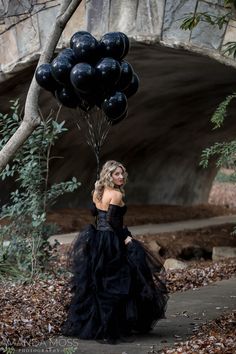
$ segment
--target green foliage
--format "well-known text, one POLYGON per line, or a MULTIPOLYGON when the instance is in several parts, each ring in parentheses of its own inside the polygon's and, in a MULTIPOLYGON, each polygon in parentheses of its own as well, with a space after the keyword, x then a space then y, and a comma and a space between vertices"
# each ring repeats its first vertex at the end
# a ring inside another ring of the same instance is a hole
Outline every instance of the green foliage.
POLYGON ((201 157, 200 166, 204 167, 204 168, 208 167, 210 158, 215 157, 216 159, 216 166, 218 167, 222 167, 228 164, 235 167, 236 159, 236 141, 232 141, 230 142, 226 142, 218 143, 218 142, 214 144, 210 147, 203 150, 201 157))
MULTIPOLYGON (((216 16, 211 14, 207 12, 192 12, 188 14, 183 18, 183 21, 180 27, 183 30, 192 30, 201 22, 205 22, 213 26, 218 26, 220 30, 221 29, 222 29, 224 25, 228 23, 228 22, 232 16, 232 12, 229 12, 224 15, 220 16, 216 16)), ((231 56, 235 59, 236 57, 236 42, 232 41, 230 41, 223 45, 225 48, 222 53, 231 56)), ((225 0, 223 5, 227 8, 232 6, 236 9, 236 0, 225 0)))
MULTIPOLYGON (((209 163, 209 159, 212 157, 216 158, 216 167, 230 166, 235 169, 236 157, 236 141, 232 140, 234 141, 228 142, 216 143, 210 147, 203 150, 201 157, 200 166, 206 168, 209 163)), ((232 100, 236 97, 236 92, 231 95, 227 96, 225 100, 218 106, 211 119, 211 121, 213 124, 213 129, 220 128, 223 124, 227 115, 227 110, 232 100)))
POLYGON ((234 98, 236 98, 236 93, 232 93, 234 94, 227 96, 223 102, 221 102, 219 106, 218 106, 211 119, 211 121, 214 125, 213 130, 222 126, 225 119, 227 115, 227 109, 229 105, 234 98))
POLYGON ((236 7, 236 0, 224 0, 224 6, 227 7, 231 6, 232 5, 235 9, 236 7))
POLYGON ((201 19, 201 14, 195 14, 191 12, 183 18, 183 21, 180 27, 183 30, 191 30, 198 25, 201 19))
POLYGON ((223 54, 226 54, 233 57, 235 60, 236 58, 236 42, 229 41, 231 42, 226 42, 228 43, 224 44, 225 49, 223 50, 223 54))
POLYGON ((15 349, 12 347, 5 347, 7 348, 0 347, 0 351, 1 349, 3 353, 8 354, 14 354, 15 353, 15 349))
MULTIPOLYGON (((202 151, 201 160, 199 164, 201 166, 204 168, 208 167, 210 159, 214 158, 216 165, 218 168, 227 166, 233 169, 233 174, 227 175, 220 173, 216 176, 216 180, 221 182, 225 182, 236 183, 236 140, 232 141, 219 143, 217 142, 208 148, 207 148, 202 151)), ((236 226, 231 233, 236 236, 236 226)), ((223 120, 220 120, 221 124, 223 124, 224 117, 223 120)))
MULTIPOLYGON (((205 168, 208 167, 210 158, 214 158, 217 167, 230 166, 235 172, 229 176, 225 176, 219 175, 218 178, 223 179, 227 179, 234 183, 236 182, 236 140, 229 142, 225 142, 219 143, 217 142, 210 147, 203 150, 200 161, 199 165, 205 168)), ((208 13, 209 12, 200 12, 190 13, 184 18, 180 28, 184 30, 191 30, 197 26, 201 22, 199 21, 205 22, 213 26, 218 26, 221 30, 226 23, 232 18, 232 10, 224 15, 220 16, 216 16, 208 13)), ((211 121, 213 124, 213 129, 220 128, 223 124, 226 118, 229 105, 234 98, 236 98, 236 93, 232 93, 232 94, 226 97, 224 101, 220 103, 213 115, 211 121)), ((236 42, 231 41, 225 44, 225 49, 222 54, 227 54, 231 56, 235 59, 236 57, 236 42)), ((224 0, 224 7, 233 9, 232 7, 236 8, 236 0, 224 0)), ((233 232, 236 236, 236 228, 233 232)))
POLYGON ((216 181, 220 183, 232 183, 232 184, 236 183, 236 170, 234 173, 230 174, 226 174, 224 173, 220 170, 217 174, 215 178, 215 182, 216 181))
MULTIPOLYGON (((208 167, 210 158, 214 158, 216 165, 218 168, 223 167, 230 167, 233 171, 232 175, 227 176, 222 174, 218 176, 218 180, 220 179, 221 181, 235 183, 236 181, 236 140, 231 140, 233 141, 219 143, 217 142, 208 148, 204 149, 201 156, 201 162, 198 164, 204 168, 208 167)), ((232 99, 236 98, 236 92, 226 98, 218 107, 215 112, 210 121, 214 124, 214 129, 218 128, 222 126, 226 117, 227 109, 232 99)), ((236 235, 236 228, 234 228, 232 234, 236 235)))
MULTIPOLYGON (((197 26, 200 22, 205 22, 213 26, 215 25, 219 27, 219 30, 223 28, 224 24, 227 24, 229 20, 232 16, 232 12, 231 11, 221 16, 219 16, 213 15, 208 12, 191 12, 186 15, 183 19, 183 21, 180 27, 183 30, 191 30, 197 26)), ((224 4, 225 8, 233 7, 236 8, 236 0, 224 0, 224 4)), ((227 48, 225 52, 229 52, 227 48)), ((228 43, 232 43, 234 42, 230 42, 228 43)))
POLYGON ((219 29, 223 29, 224 24, 228 23, 229 19, 231 18, 231 14, 230 12, 226 14, 221 16, 217 16, 209 14, 208 12, 199 12, 193 13, 191 12, 183 18, 183 21, 180 27, 183 30, 191 30, 196 27, 199 23, 200 22, 205 22, 213 26, 215 25, 219 27, 219 29))
MULTIPOLYGON (((0 216, 2 220, 7 218, 8 223, 0 228, 0 277, 7 275, 14 276, 31 277, 45 269, 50 258, 53 248, 48 241, 48 237, 57 230, 55 225, 47 225, 46 220, 47 210, 54 204, 58 197, 68 192, 73 192, 80 184, 74 176, 70 181, 58 183, 51 186, 48 185, 49 169, 50 161, 56 157, 51 156, 51 148, 63 133, 68 130, 64 127, 64 122, 57 123, 58 114, 54 120, 52 111, 49 117, 40 124, 17 153, 13 159, 0 174, 0 179, 13 178, 17 183, 17 188, 10 194, 10 203, 3 206, 0 216)), ((1 134, 0 149, 1 149, 18 128, 21 123, 21 118, 19 114, 19 103, 16 101, 12 103, 10 114, 0 115, 0 136, 1 134)))

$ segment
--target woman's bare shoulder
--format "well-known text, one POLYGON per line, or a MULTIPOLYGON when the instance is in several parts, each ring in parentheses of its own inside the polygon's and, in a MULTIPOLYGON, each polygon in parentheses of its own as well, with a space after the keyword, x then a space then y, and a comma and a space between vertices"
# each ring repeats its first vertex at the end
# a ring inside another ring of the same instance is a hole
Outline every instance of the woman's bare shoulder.
POLYGON ((121 197, 122 199, 122 194, 120 190, 109 188, 105 188, 104 193, 105 193, 110 196, 113 197, 121 197))
POLYGON ((118 205, 123 204, 122 199, 123 196, 122 195, 121 191, 113 189, 109 189, 108 191, 107 189, 107 196, 109 200, 109 204, 113 204, 118 205))

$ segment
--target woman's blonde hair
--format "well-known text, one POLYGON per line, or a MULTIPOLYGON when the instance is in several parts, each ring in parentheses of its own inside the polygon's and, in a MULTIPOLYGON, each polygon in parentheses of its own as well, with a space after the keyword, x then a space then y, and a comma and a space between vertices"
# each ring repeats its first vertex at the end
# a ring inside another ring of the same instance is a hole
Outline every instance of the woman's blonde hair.
MULTIPOLYGON (((97 200, 101 201, 105 187, 115 188, 115 185, 113 181, 112 176, 113 172, 119 167, 123 170, 124 176, 124 186, 127 181, 128 174, 127 173, 125 168, 121 163, 114 160, 109 160, 104 164, 100 173, 100 179, 96 181, 95 186, 93 193, 95 192, 95 196, 97 200)), ((125 194, 123 187, 119 187, 119 188, 124 198, 125 194)))

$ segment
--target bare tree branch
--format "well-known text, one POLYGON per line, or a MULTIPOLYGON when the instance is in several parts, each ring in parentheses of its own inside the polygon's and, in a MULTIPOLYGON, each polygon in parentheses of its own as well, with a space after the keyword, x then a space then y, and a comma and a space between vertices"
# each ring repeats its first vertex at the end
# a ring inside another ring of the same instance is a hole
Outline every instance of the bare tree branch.
MULTIPOLYGON (((18 129, 15 133, 10 139, 0 152, 0 172, 4 169, 7 164, 17 151, 40 123, 41 119, 39 112, 38 103, 40 88, 35 79, 35 76, 33 76, 26 100, 24 117, 22 123, 18 129)), ((64 0, 62 3, 51 33, 49 36, 48 41, 46 42, 39 59, 38 66, 44 63, 48 63, 52 58, 54 52, 56 48, 57 44, 66 25, 69 20, 82 1, 83 0, 64 0)))

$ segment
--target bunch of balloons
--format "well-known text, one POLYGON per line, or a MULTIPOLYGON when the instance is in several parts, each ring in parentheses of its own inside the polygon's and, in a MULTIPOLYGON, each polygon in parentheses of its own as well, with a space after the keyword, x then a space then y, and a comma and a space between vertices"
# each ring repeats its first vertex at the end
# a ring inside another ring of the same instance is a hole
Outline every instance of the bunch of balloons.
POLYGON ((51 92, 61 104, 67 107, 74 108, 78 107, 86 112, 96 106, 103 110, 107 119, 111 124, 115 124, 124 119, 127 115, 128 104, 127 99, 137 92, 139 85, 139 80, 131 65, 124 58, 129 50, 129 39, 123 32, 110 32, 105 34, 99 41, 87 31, 80 31, 73 34, 70 40, 70 47, 63 50, 58 54, 50 64, 43 64, 38 67, 35 74, 37 83, 43 88, 51 92))

